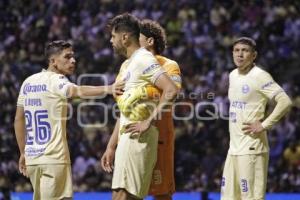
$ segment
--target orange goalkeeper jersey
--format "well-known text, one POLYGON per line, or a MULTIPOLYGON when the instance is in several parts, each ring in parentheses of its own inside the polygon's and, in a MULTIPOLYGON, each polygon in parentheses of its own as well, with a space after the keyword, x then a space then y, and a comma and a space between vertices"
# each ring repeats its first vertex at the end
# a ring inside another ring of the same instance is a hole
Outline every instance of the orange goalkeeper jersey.
MULTIPOLYGON (((159 138, 158 151, 157 162, 153 172, 152 182, 149 190, 149 194, 153 195, 172 194, 175 192, 174 164, 174 129, 172 113, 171 107, 170 110, 162 113, 161 119, 156 121, 156 125, 159 130, 159 138)), ((178 88, 181 88, 181 73, 178 64, 174 61, 162 56, 156 56, 159 63, 169 76, 174 82, 178 88)), ((156 95, 154 92, 158 90, 150 87, 147 90, 149 96, 156 95)))

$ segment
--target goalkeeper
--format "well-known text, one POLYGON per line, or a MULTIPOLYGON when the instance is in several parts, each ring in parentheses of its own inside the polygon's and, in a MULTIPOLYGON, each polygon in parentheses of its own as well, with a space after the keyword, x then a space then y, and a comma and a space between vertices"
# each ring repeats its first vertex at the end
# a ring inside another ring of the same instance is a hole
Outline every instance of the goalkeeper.
POLYGON ((158 132, 152 121, 162 112, 166 105, 174 99, 177 93, 177 87, 161 67, 153 54, 144 48, 140 48, 139 41, 140 27, 135 17, 128 14, 123 14, 114 18, 111 22, 112 34, 111 41, 114 48, 115 52, 126 56, 127 60, 123 62, 117 79, 126 81, 123 95, 117 99, 118 104, 121 111, 120 118, 116 124, 113 134, 110 140, 106 151, 101 160, 102 168, 108 172, 112 172, 113 162, 114 164, 112 187, 113 191, 113 200, 143 199, 148 193, 157 156, 158 132), (151 85, 154 85, 163 90, 159 101, 152 98, 148 98, 145 90, 140 88, 151 85), (147 111, 139 118, 133 111, 140 106, 147 111))
MULTIPOLYGON (((167 112, 163 112, 160 120, 157 120, 155 124, 159 130, 159 137, 157 161, 153 173, 149 194, 154 195, 156 200, 168 200, 172 199, 172 195, 175 191, 174 166, 174 128, 171 109, 169 107, 167 112)), ((159 55, 164 51, 166 44, 166 37, 164 29, 156 22, 149 20, 143 20, 141 24, 140 44, 154 54, 159 63, 168 74, 171 79, 180 90, 181 86, 181 73, 178 64, 174 61, 159 55)), ((125 92, 122 98, 117 98, 117 102, 119 103, 121 112, 130 117, 134 121, 139 118, 143 119, 143 118, 148 116, 151 111, 151 107, 142 101, 148 98, 159 99, 161 91, 150 85, 145 87, 139 88, 131 92, 125 92)), ((111 172, 115 149, 117 142, 117 125, 110 140, 106 150, 101 160, 101 164, 104 170, 111 172)))

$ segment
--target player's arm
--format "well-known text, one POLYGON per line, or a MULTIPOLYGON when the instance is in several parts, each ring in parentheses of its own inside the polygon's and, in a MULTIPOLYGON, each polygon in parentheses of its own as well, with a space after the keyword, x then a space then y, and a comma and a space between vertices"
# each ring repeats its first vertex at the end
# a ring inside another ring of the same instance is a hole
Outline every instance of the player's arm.
POLYGON ((15 134, 16 138, 20 153, 19 164, 19 171, 25 176, 27 176, 26 169, 24 153, 26 140, 25 125, 24 108, 20 106, 17 106, 14 122, 14 124, 15 134))
POLYGON ((118 140, 118 135, 120 127, 120 119, 118 118, 116 123, 114 129, 107 146, 105 151, 102 157, 101 158, 101 166, 105 172, 109 172, 110 174, 113 170, 113 167, 115 152, 117 146, 118 140))
POLYGON ((106 86, 86 86, 70 85, 67 90, 67 96, 70 98, 77 97, 96 96, 107 94, 120 95, 123 93, 123 89, 125 84, 125 82, 121 81, 117 82, 114 83, 114 84, 106 86))
POLYGON ((270 74, 263 72, 257 76, 258 87, 258 91, 265 97, 270 100, 274 99, 276 103, 276 105, 274 109, 270 115, 261 123, 260 121, 257 121, 253 123, 244 123, 244 125, 247 125, 242 129, 246 134, 249 133, 259 133, 265 130, 269 129, 283 117, 288 111, 292 104, 291 100, 281 87, 274 81, 270 74))
MULTIPOLYGON (((174 83, 177 87, 179 92, 182 87, 181 73, 178 64, 174 61, 167 64, 165 64, 164 67, 167 73, 170 78, 174 83)), ((151 98, 159 98, 161 93, 161 91, 157 88, 151 85, 147 85, 149 86, 146 86, 147 96, 151 98)))
POLYGON ((274 109, 270 115, 262 122, 262 127, 265 129, 269 129, 281 119, 290 109, 292 105, 292 103, 290 99, 287 94, 283 91, 279 93, 274 97, 276 104, 276 105, 274 109))
POLYGON ((182 84, 181 73, 179 66, 177 63, 177 62, 174 61, 172 62, 166 66, 170 70, 167 70, 167 72, 171 80, 172 80, 179 90, 182 88, 182 84))
POLYGON ((263 122, 257 121, 253 123, 244 123, 245 127, 242 128, 242 130, 246 133, 244 134, 255 133, 259 133, 265 130, 267 130, 269 129, 281 119, 289 110, 292 105, 292 103, 290 99, 286 93, 282 91, 283 92, 278 93, 274 98, 276 105, 273 111, 272 112, 263 122))
POLYGON ((159 104, 150 116, 148 120, 150 122, 154 119, 162 112, 164 107, 174 100, 178 92, 178 88, 177 87, 174 83, 169 77, 166 73, 164 73, 160 75, 155 82, 155 86, 162 90, 162 94, 160 98, 159 104))
POLYGON ((166 73, 161 73, 158 77, 154 83, 154 85, 162 91, 159 102, 158 106, 153 111, 148 119, 138 123, 133 123, 126 126, 126 132, 130 132, 133 134, 131 135, 139 134, 143 132, 149 128, 151 123, 163 110, 165 106, 170 104, 176 96, 178 90, 176 86, 166 73))

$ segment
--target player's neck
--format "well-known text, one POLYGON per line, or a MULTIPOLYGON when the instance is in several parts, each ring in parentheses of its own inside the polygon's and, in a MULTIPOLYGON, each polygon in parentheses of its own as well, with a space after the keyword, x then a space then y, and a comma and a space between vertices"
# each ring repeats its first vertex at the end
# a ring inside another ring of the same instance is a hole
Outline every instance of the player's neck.
POLYGON ((49 65, 47 69, 47 71, 49 71, 60 74, 64 74, 54 66, 53 65, 49 65))
POLYGON ((153 48, 150 48, 149 50, 154 56, 157 55, 158 55, 153 48))
POLYGON ((246 74, 253 68, 255 64, 253 63, 251 63, 251 64, 245 67, 239 68, 238 69, 239 74, 245 75, 246 74))
POLYGON ((132 45, 131 45, 127 48, 126 57, 129 58, 131 57, 134 52, 140 48, 140 45, 138 44, 132 43, 132 45))

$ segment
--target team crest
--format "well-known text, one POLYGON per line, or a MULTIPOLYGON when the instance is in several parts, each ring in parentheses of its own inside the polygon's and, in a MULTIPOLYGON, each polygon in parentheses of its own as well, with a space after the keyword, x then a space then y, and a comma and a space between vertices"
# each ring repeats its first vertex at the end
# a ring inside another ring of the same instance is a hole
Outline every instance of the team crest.
POLYGON ((242 91, 245 95, 246 94, 250 91, 250 87, 246 84, 242 86, 242 91))

